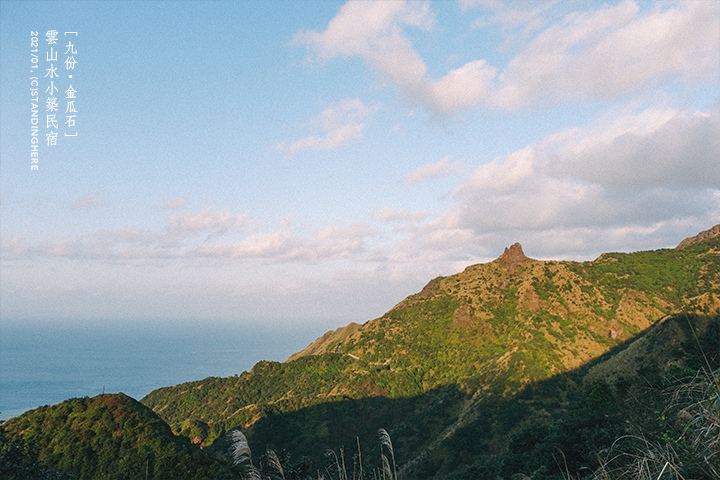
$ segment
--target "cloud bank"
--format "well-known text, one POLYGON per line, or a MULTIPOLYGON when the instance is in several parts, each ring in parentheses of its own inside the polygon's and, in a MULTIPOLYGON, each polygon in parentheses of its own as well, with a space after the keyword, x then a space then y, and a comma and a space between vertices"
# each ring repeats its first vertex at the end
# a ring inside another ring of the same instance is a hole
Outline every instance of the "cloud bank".
MULTIPOLYGON (((4 258, 35 256, 106 259, 189 258, 225 258, 237 261, 310 262, 348 260, 361 263, 394 262, 456 262, 465 259, 494 257, 505 245, 524 238, 536 244, 544 256, 562 257, 627 243, 638 244, 631 236, 663 235, 674 242, 680 235, 675 233, 691 224, 698 231, 720 221, 720 114, 717 106, 705 111, 688 111, 675 108, 650 106, 640 110, 627 110, 585 125, 555 132, 536 144, 531 144, 478 167, 463 177, 450 196, 451 204, 439 212, 404 210, 387 206, 369 211, 366 219, 343 225, 325 225, 303 235, 293 232, 288 222, 270 231, 256 231, 251 212, 234 213, 228 209, 171 210, 164 224, 153 232, 132 226, 113 231, 101 230, 90 236, 65 237, 52 242, 30 243, 24 237, 13 237, 2 246, 4 258)), ((460 171, 459 163, 446 158, 419 168, 404 177, 406 185, 460 171)))
MULTIPOLYGON (((693 1, 665 4, 643 11, 635 2, 626 1, 614 6, 602 6, 590 11, 569 13, 547 26, 542 17, 545 7, 527 11, 494 4, 494 22, 518 25, 519 19, 532 20, 536 29, 505 66, 495 66, 480 58, 472 60, 438 78, 430 78, 425 61, 413 46, 406 31, 413 28, 430 32, 436 22, 427 2, 376 2, 350 1, 344 5, 323 31, 300 31, 294 37, 295 42, 307 47, 310 61, 325 62, 338 58, 358 57, 411 104, 420 106, 438 117, 450 116, 472 107, 480 106, 512 110, 544 104, 615 99, 650 88, 668 80, 697 82, 707 80, 717 74, 717 53, 720 48, 720 3, 693 1)), ((463 5, 467 10, 479 3, 488 4, 498 3, 465 1, 463 5)))

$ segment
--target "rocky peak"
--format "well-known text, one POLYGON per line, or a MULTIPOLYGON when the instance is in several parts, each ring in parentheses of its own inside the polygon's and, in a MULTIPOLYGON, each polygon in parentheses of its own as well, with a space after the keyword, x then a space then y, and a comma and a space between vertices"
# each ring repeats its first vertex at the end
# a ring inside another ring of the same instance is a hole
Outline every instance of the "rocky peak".
POLYGON ((676 248, 683 248, 715 237, 720 235, 720 224, 719 224, 707 230, 700 232, 698 235, 684 239, 676 248))
POLYGON ((525 256, 520 243, 515 243, 509 247, 505 248, 504 253, 500 256, 498 260, 505 262, 509 273, 512 274, 516 271, 520 264, 528 262, 532 260, 525 256))

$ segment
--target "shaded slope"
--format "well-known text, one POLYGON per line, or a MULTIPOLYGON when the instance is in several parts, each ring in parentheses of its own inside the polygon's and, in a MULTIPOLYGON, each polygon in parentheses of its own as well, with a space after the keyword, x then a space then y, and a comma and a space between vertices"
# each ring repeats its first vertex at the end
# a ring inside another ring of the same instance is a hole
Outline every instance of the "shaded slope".
MULTIPOLYGON (((714 236, 680 248, 646 252, 605 254, 591 262, 538 261, 526 257, 518 243, 493 262, 470 266, 461 273, 432 280, 420 293, 410 296, 380 318, 358 327, 354 325, 329 333, 285 363, 262 362, 241 376, 227 379, 212 378, 157 390, 141 400, 169 422, 174 431, 208 444, 232 427, 248 428, 262 418, 329 402, 376 397, 409 398, 447 386, 474 399, 495 395, 510 396, 529 384, 575 368, 617 346, 667 315, 678 312, 713 315, 720 311, 720 237, 714 236), (333 353, 342 340, 341 353, 333 353)), ((454 414, 462 416, 465 408, 458 405, 454 414)))
MULTIPOLYGON (((614 349, 590 363, 567 373, 529 385, 515 396, 500 403, 479 402, 476 416, 464 424, 446 441, 413 461, 405 471, 407 478, 510 478, 518 473, 533 478, 590 478, 589 472, 600 471, 612 458, 619 468, 611 475, 596 478, 638 478, 631 476, 621 477, 620 472, 643 455, 656 455, 667 446, 675 446, 677 455, 673 458, 667 457, 688 478, 714 478, 706 473, 708 464, 701 445, 683 444, 688 433, 703 426, 694 424, 672 392, 691 382, 697 374, 720 373, 720 317, 678 315, 670 317, 650 328, 632 341, 614 349), (655 452, 647 451, 648 444, 658 448, 655 452), (636 449, 639 443, 646 450, 636 449)), ((715 433, 720 425, 720 404, 716 401, 720 392, 716 389, 707 398, 714 396, 715 433)), ((709 459, 715 468, 720 466, 720 458, 709 459)), ((642 478, 658 478, 661 462, 654 475, 642 478)))
MULTIPOLYGON (((404 479, 509 478, 517 474, 550 479, 606 468, 611 462, 601 463, 597 454, 618 444, 615 439, 638 438, 659 448, 674 448, 673 466, 695 479, 718 467, 707 461, 707 448, 697 447, 688 433, 697 430, 686 409, 664 404, 664 389, 705 365, 709 372, 720 366, 720 238, 709 230, 673 249, 625 254, 605 254, 591 262, 552 262, 529 259, 516 243, 493 262, 468 267, 459 274, 434 279, 420 292, 407 298, 378 319, 330 332, 284 363, 262 362, 238 377, 207 379, 156 390, 141 401, 154 411, 121 394, 78 399, 29 412, 4 424, 9 441, 22 440, 38 459, 50 467, 88 478, 161 478, 222 478, 230 469, 209 455, 227 452, 225 432, 239 427, 245 430, 255 452, 270 447, 283 452, 289 479, 313 476, 327 464, 323 449, 345 447, 351 462, 350 451, 359 442, 365 451, 374 449, 376 429, 383 426, 391 433, 404 479), (202 452, 192 442, 207 448, 202 452)), ((628 443, 628 451, 639 451, 645 446, 628 443)), ((367 469, 380 467, 364 457, 367 469)), ((610 468, 630 468, 621 463, 610 468)))
MULTIPOLYGON (((381 425, 391 433, 402 479, 421 479, 514 478, 515 473, 533 478, 566 479, 569 472, 575 479, 602 467, 617 439, 643 438, 658 445, 677 444, 693 430, 686 414, 666 392, 675 386, 684 384, 703 368, 720 369, 720 317, 678 315, 668 317, 639 335, 580 368, 528 385, 509 398, 492 395, 470 395, 454 386, 439 387, 415 396, 392 398, 381 396, 353 399, 348 398, 283 413, 269 413, 246 430, 253 450, 261 452, 268 448, 291 453, 286 466, 301 465, 297 470, 314 473, 334 464, 323 452, 344 450, 349 466, 357 462, 357 441, 362 446, 365 472, 378 467, 376 430, 381 425)), ((676 460, 678 468, 689 474, 686 478, 708 478, 701 445, 684 449, 676 460)), ((225 450, 228 446, 221 438, 210 449, 225 450)), ((710 461, 717 465, 720 458, 710 461)))
POLYGON ((235 427, 246 428, 266 416, 349 399, 382 396, 395 397, 422 393, 422 389, 409 372, 396 372, 384 365, 373 364, 344 355, 330 353, 304 357, 294 361, 285 363, 263 361, 255 365, 252 370, 236 377, 226 378, 212 378, 154 390, 141 401, 163 417, 173 428, 176 433, 196 439, 197 443, 209 444, 228 430, 235 427))

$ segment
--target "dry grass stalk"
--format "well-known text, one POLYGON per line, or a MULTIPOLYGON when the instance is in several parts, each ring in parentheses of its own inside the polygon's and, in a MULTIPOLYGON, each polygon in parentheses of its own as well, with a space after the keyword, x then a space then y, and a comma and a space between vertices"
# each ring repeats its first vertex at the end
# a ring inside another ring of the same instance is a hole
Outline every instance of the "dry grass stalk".
MULTIPOLYGON (((397 472, 393 446, 390 436, 384 428, 380 428, 378 431, 378 436, 381 443, 381 454, 383 459, 387 462, 387 459, 382 452, 383 447, 387 448, 390 454, 392 461, 392 465, 393 469, 390 478, 394 478, 397 479, 397 472)), ((388 466, 388 472, 389 470, 389 464, 388 466)))
POLYGON ((278 457, 276 453, 273 450, 269 449, 266 452, 266 456, 268 464, 275 472, 277 472, 282 480, 285 480, 284 470, 278 457))
POLYGON ((240 466, 242 470, 244 478, 251 480, 260 480, 260 472, 253 466, 251 453, 248 442, 244 434, 239 430, 234 430, 229 434, 230 440, 230 451, 233 463, 240 466))

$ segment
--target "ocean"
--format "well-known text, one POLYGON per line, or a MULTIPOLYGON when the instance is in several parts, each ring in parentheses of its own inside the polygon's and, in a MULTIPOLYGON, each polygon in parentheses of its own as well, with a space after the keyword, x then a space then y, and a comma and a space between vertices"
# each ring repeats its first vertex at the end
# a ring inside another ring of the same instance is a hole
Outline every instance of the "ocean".
POLYGON ((292 328, 207 322, 34 322, 28 323, 3 321, 0 325, 0 419, 7 419, 39 406, 55 404, 70 398, 121 392, 139 400, 154 389, 213 376, 224 377, 242 373, 261 360, 283 361, 312 342, 323 333, 322 328, 292 328))

